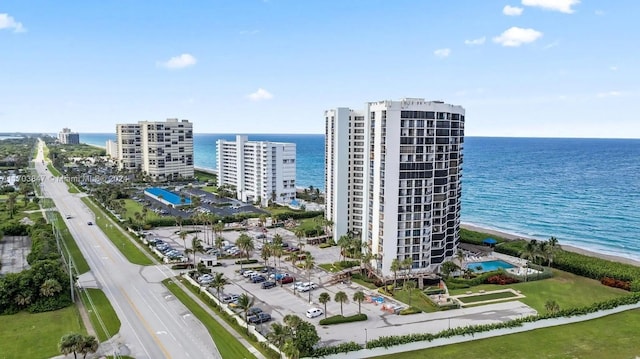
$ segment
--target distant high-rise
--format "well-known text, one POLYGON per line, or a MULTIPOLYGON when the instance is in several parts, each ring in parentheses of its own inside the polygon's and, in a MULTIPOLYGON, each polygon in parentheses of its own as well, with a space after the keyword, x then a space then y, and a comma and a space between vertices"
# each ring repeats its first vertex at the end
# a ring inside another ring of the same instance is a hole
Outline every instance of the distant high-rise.
POLYGON ((248 141, 248 137, 238 135, 235 141, 217 140, 217 149, 218 186, 230 185, 235 187, 237 199, 247 202, 259 202, 265 207, 270 201, 287 204, 296 198, 296 144, 288 143, 261 141, 248 141))
POLYGON ((443 262, 455 256, 459 239, 462 161, 464 134, 465 111, 462 107, 418 98, 406 98, 399 101, 383 101, 366 103, 364 111, 356 111, 346 108, 338 108, 325 111, 326 130, 326 179, 326 217, 334 222, 333 236, 336 242, 341 235, 349 234, 362 238, 368 249, 376 257, 375 266, 385 275, 392 275, 391 266, 394 259, 402 261, 409 257, 413 271, 434 272, 443 262))
POLYGON ((193 140, 193 124, 186 120, 168 119, 163 122, 140 121, 136 124, 116 124, 117 144, 117 155, 119 169, 128 170, 140 170, 155 180, 162 180, 182 178, 190 178, 194 177, 193 140))
POLYGON ((61 144, 79 144, 80 142, 79 137, 79 133, 75 132, 73 132, 68 128, 63 128, 63 130, 58 133, 58 139, 61 144))
POLYGON ((117 142, 113 140, 107 140, 106 143, 105 147, 106 151, 106 155, 111 158, 118 158, 118 149, 117 142))

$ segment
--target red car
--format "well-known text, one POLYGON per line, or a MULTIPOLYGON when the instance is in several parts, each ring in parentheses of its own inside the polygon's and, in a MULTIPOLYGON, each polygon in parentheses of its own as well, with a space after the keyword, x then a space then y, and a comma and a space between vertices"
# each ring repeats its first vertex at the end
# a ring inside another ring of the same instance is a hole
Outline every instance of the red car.
POLYGON ((282 284, 286 284, 291 283, 295 281, 295 278, 292 276, 288 276, 286 277, 281 278, 283 279, 278 280, 278 283, 282 284))

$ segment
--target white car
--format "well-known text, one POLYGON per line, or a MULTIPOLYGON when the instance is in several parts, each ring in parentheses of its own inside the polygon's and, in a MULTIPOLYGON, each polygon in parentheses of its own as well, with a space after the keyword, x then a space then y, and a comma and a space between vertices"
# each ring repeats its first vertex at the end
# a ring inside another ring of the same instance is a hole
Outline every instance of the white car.
POLYGON ((309 318, 314 318, 323 315, 324 313, 322 309, 316 307, 314 308, 308 309, 306 312, 306 317, 309 318))
POLYGON ((318 288, 317 284, 313 283, 304 283, 302 286, 298 287, 298 291, 303 292, 305 292, 318 288))
POLYGON ((249 270, 244 272, 243 271, 242 275, 247 278, 250 278, 251 276, 259 274, 258 272, 251 270, 249 270))

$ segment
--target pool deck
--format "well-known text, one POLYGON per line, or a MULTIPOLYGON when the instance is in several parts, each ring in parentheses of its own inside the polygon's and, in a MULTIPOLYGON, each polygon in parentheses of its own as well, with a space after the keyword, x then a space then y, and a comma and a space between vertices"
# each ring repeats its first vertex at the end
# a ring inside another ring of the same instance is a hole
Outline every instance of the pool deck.
MULTIPOLYGON (((157 195, 152 193, 147 190, 144 190, 144 194, 147 196, 152 198, 168 206, 175 208, 186 205, 190 205, 192 201, 188 198, 185 199, 187 200, 183 203, 176 203, 172 202, 160 197, 162 195, 157 195)), ((176 196, 179 198, 180 196, 175 193, 174 192, 162 189, 164 191, 171 194, 176 196)))

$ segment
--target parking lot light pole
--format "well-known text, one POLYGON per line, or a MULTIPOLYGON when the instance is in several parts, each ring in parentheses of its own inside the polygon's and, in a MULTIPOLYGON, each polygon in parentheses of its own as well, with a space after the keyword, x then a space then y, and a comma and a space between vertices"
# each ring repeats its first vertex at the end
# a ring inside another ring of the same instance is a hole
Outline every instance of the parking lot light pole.
POLYGON ((368 333, 367 328, 364 328, 365 332, 365 349, 369 348, 368 347, 368 333))

